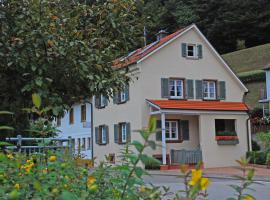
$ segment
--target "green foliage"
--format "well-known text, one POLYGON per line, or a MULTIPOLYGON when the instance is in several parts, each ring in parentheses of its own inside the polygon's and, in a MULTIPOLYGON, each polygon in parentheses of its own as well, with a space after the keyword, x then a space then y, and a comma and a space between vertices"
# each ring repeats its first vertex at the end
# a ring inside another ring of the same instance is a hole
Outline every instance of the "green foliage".
POLYGON ((261 132, 257 134, 257 138, 264 148, 265 151, 270 151, 270 132, 261 132))
POLYGON ((236 193, 235 198, 227 198, 227 200, 237 200, 248 199, 249 196, 249 199, 256 199, 251 195, 246 192, 254 189, 251 188, 251 185, 258 184, 260 183, 255 182, 253 179, 255 171, 255 169, 251 168, 248 167, 249 159, 242 158, 239 160, 237 160, 238 165, 239 163, 240 168, 238 168, 242 171, 242 175, 240 176, 236 176, 234 177, 241 181, 241 184, 239 185, 230 185, 230 187, 234 189, 235 193, 236 193))
POLYGON ((270 153, 267 153, 266 158, 266 164, 268 168, 270 165, 270 153))
MULTIPOLYGON (((34 93, 38 93, 42 99, 42 106, 52 106, 51 114, 57 116, 75 102, 90 97, 95 94, 100 93, 111 96, 112 88, 122 87, 128 79, 124 74, 112 69, 112 61, 116 58, 123 55, 140 41, 137 36, 137 31, 141 30, 139 26, 135 0, 104 1, 98 1, 85 5, 85 1, 81 1, 51 0, 27 0, 23 1, 9 0, 4 2, 0 9, 1 24, 0 47, 0 92, 1 110, 9 110, 15 113, 14 127, 22 134, 22 129, 28 125, 27 119, 20 109, 31 106, 30 96, 34 93)), ((37 110, 41 104, 35 97, 37 110)))
POLYGON ((260 151, 261 148, 260 147, 256 141, 252 140, 251 143, 252 141, 252 150, 255 151, 260 151))
POLYGON ((266 153, 262 151, 250 151, 252 152, 247 152, 246 158, 247 157, 249 159, 250 163, 255 164, 259 164, 264 165, 266 162, 266 153))
POLYGON ((238 75, 241 80, 245 83, 259 81, 265 81, 265 71, 261 70, 255 70, 251 71, 240 73, 238 75))

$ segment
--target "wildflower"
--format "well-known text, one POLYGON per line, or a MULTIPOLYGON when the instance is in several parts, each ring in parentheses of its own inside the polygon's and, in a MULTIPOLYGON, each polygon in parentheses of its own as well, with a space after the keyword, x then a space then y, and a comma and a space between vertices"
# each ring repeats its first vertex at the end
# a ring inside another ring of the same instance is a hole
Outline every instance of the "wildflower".
POLYGON ((193 169, 192 171, 192 175, 191 179, 189 183, 189 185, 193 186, 196 185, 201 178, 202 176, 202 170, 197 170, 193 169))
POLYGON ((208 178, 201 178, 200 184, 201 190, 205 191, 208 186, 209 186, 210 182, 208 178))
POLYGON ((54 44, 55 43, 51 40, 47 40, 49 41, 47 42, 49 47, 52 47, 54 44))
POLYGON ((8 154, 7 157, 9 159, 13 159, 14 158, 12 154, 8 154))
POLYGON ((19 190, 20 188, 20 184, 16 183, 14 186, 15 189, 19 190))
POLYGON ((88 188, 89 188, 95 183, 96 179, 92 176, 88 176, 87 183, 88 188))
POLYGON ((141 186, 139 190, 141 193, 142 191, 142 193, 146 191, 146 190, 145 186, 141 186))
POLYGON ((49 159, 50 162, 53 162, 57 160, 57 157, 55 156, 50 156, 49 159))
POLYGON ((252 196, 248 195, 243 199, 246 200, 254 200, 254 198, 252 196))

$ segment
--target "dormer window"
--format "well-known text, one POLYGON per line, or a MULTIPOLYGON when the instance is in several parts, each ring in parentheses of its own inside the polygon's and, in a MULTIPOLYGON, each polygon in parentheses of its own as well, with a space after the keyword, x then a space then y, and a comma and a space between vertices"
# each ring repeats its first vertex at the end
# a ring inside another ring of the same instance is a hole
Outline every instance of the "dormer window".
POLYGON ((169 92, 170 98, 174 99, 178 99, 183 98, 183 80, 179 79, 170 79, 169 82, 169 92))
POLYGON ((196 45, 194 44, 188 44, 186 49, 187 53, 186 51, 187 57, 193 58, 197 57, 196 49, 196 45))

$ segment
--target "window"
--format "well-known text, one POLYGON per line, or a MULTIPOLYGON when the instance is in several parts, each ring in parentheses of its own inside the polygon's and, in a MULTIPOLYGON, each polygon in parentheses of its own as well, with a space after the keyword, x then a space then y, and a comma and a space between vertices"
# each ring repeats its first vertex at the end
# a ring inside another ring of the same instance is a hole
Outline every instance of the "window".
POLYGON ((77 140, 77 148, 80 152, 81 146, 81 139, 79 137, 77 140))
POLYGON ((61 126, 61 118, 62 117, 58 116, 56 122, 58 127, 61 126))
POLYGON ((106 106, 106 102, 107 100, 105 96, 104 95, 100 95, 100 100, 99 98, 100 102, 100 107, 103 108, 106 106))
POLYGON ((91 150, 91 138, 89 136, 87 139, 87 150, 91 150))
POLYGON ((121 131, 121 135, 122 143, 126 143, 127 139, 127 132, 126 127, 126 123, 122 123, 121 125, 120 123, 121 131))
POLYGON ((216 99, 216 82, 214 81, 203 81, 203 95, 204 99, 216 99))
POLYGON ((75 139, 72 139, 71 141, 72 149, 75 150, 75 139))
POLYGON ((100 126, 101 140, 101 144, 106 144, 107 142, 107 136, 105 126, 100 126))
POLYGON ((120 102, 125 102, 126 100, 126 92, 125 91, 121 91, 120 94, 120 102))
POLYGON ((71 108, 69 114, 69 124, 73 124, 74 122, 74 110, 75 109, 71 108))
POLYGON ((86 149, 86 139, 84 138, 82 138, 82 150, 85 151, 86 149))
POLYGON ((177 79, 170 79, 169 82, 169 90, 170 98, 183 98, 183 80, 177 79))
POLYGON ((236 135, 236 131, 235 126, 236 120, 234 119, 215 119, 215 126, 216 134, 217 136, 224 135, 228 135, 226 136, 232 135, 230 136, 236 135))
POLYGON ((84 104, 82 105, 81 106, 81 122, 85 122, 86 120, 86 105, 84 104))
POLYGON ((176 121, 167 121, 165 122, 166 134, 166 140, 178 140, 178 122, 176 121))
POLYGON ((196 50, 196 45, 194 44, 188 44, 187 47, 186 52, 187 50, 186 55, 187 53, 187 57, 189 57, 193 58, 197 57, 196 50))

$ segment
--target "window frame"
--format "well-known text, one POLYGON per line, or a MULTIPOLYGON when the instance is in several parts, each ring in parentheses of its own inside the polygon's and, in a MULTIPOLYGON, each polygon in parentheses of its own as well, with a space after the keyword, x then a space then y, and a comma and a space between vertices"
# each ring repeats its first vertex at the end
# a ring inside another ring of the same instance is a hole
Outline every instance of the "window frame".
POLYGON ((185 79, 181 78, 169 78, 168 83, 168 88, 169 98, 172 99, 184 99, 185 97, 185 79), (181 81, 182 85, 181 83, 181 96, 177 96, 177 89, 178 87, 177 82, 180 81, 181 81), (174 96, 171 96, 171 81, 175 82, 174 83, 174 96))
POLYGON ((105 102, 106 97, 105 96, 101 94, 99 99, 100 103, 99 101, 100 105, 100 108, 105 108, 106 107, 105 102))
POLYGON ((100 134, 100 144, 104 145, 107 144, 107 137, 105 127, 105 125, 100 126, 100 130, 99 128, 100 134))
POLYGON ((217 81, 215 80, 204 80, 202 81, 203 99, 206 100, 217 100, 217 81), (214 83, 214 97, 211 97, 210 87, 210 83, 214 83), (205 93, 205 83, 207 83, 207 93, 205 93), (207 96, 204 95, 207 94, 207 96))
POLYGON ((87 108, 86 105, 87 104, 82 104, 81 107, 81 122, 86 122, 87 109, 85 108, 87 108))
POLYGON ((187 43, 186 48, 186 57, 189 58, 198 58, 197 44, 189 43, 187 43), (193 56, 189 56, 189 53, 188 55, 189 51, 188 47, 191 46, 193 47, 193 56))
POLYGON ((233 124, 234 130, 231 132, 236 134, 234 135, 237 135, 237 119, 233 119, 229 118, 231 119, 215 119, 215 133, 216 137, 218 134, 217 134, 219 131, 224 132, 230 132, 232 131, 226 130, 226 122, 224 121, 233 121, 233 124), (217 130, 217 120, 223 120, 224 122, 224 130, 220 131, 222 130, 217 130))
POLYGON ((74 124, 74 108, 71 108, 69 111, 69 124, 74 124))
POLYGON ((121 143, 126 143, 127 141, 127 124, 126 123, 122 123, 120 124, 121 132, 121 143))
POLYGON ((121 90, 119 94, 119 97, 120 103, 123 103, 127 101, 126 96, 126 92, 122 90, 121 90))
POLYGON ((178 127, 179 121, 177 120, 166 120, 165 123, 165 127, 166 131, 165 134, 166 138, 166 142, 171 141, 178 141, 180 140, 179 135, 179 128, 181 127, 178 127), (175 136, 177 137, 173 138, 172 135, 172 123, 175 123, 176 124, 175 131, 175 136), (167 137, 167 129, 166 124, 169 123, 169 137, 167 137))

